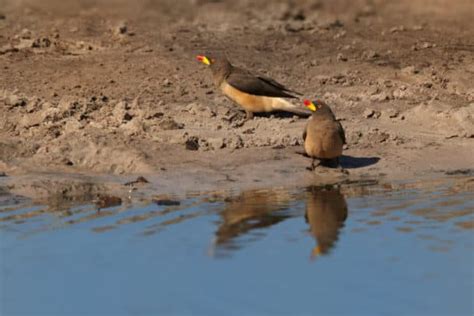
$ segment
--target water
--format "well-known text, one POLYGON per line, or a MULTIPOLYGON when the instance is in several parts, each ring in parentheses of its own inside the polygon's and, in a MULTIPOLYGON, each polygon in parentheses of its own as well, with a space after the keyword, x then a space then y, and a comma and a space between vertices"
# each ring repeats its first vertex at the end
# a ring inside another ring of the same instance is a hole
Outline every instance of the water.
POLYGON ((338 186, 199 193, 190 193, 186 198, 168 197, 155 200, 135 194, 129 199, 102 195, 99 200, 93 191, 77 196, 57 188, 62 193, 39 200, 25 198, 3 187, 0 191, 1 315, 325 315, 472 315, 474 279, 473 196, 474 178, 445 180, 425 185, 418 182, 346 184, 338 186))

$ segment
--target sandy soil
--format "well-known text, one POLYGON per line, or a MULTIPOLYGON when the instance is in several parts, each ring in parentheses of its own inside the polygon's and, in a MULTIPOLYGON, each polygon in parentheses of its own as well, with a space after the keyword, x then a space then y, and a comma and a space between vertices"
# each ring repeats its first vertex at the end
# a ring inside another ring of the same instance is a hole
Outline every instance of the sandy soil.
POLYGON ((200 189, 245 183, 260 186, 309 182, 324 178, 370 177, 413 178, 448 170, 472 168, 474 161, 474 26, 472 2, 468 0, 336 1, 323 0, 305 1, 124 1, 0 0, 0 171, 10 175, 38 173, 75 173, 149 176, 168 188, 200 189), (268 75, 311 98, 322 98, 331 106, 345 128, 348 142, 342 164, 349 174, 336 170, 317 169, 315 173, 307 172, 310 160, 297 153, 302 151, 302 133, 306 120, 281 114, 260 116, 243 124, 244 113, 214 89, 209 71, 195 60, 195 54, 224 50, 234 64, 268 75))

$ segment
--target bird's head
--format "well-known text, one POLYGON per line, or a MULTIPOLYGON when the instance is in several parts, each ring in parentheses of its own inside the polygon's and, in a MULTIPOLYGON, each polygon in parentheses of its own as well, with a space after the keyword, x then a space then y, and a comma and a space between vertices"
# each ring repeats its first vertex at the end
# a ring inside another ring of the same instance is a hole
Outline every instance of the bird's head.
POLYGON ((314 115, 328 117, 332 117, 330 118, 335 119, 334 113, 332 111, 328 105, 322 101, 318 100, 314 101, 306 100, 304 100, 304 104, 313 114, 314 115))
POLYGON ((199 55, 196 57, 198 61, 202 62, 204 64, 209 66, 210 65, 214 62, 214 59, 210 58, 206 57, 208 56, 201 55, 199 55))
POLYGON ((230 73, 232 69, 232 66, 224 54, 216 54, 218 55, 213 54, 212 57, 201 55, 196 56, 197 60, 201 62, 209 67, 213 75, 215 83, 219 86, 223 81, 230 73))
POLYGON ((312 101, 306 99, 305 101, 304 99, 304 104, 307 108, 313 112, 317 111, 320 106, 319 107, 316 101, 316 104, 312 101))

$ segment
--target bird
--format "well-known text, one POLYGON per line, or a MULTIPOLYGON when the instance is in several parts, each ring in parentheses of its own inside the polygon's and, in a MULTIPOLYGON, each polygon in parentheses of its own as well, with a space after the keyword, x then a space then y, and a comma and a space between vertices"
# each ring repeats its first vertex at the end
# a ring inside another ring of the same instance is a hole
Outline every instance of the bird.
POLYGON ((233 66, 225 56, 220 56, 213 58, 202 55, 198 55, 197 60, 210 67, 215 85, 221 90, 223 94, 242 107, 245 111, 247 120, 252 119, 255 113, 263 112, 284 111, 307 117, 312 113, 305 108, 293 104, 285 99, 296 99, 299 93, 289 89, 280 83, 268 77, 260 75, 256 75, 244 69, 233 66))
POLYGON ((346 142, 345 133, 343 128, 339 121, 337 121, 331 109, 327 104, 320 100, 315 101, 305 100, 304 101, 305 106, 313 113, 307 124, 303 133, 304 145, 305 153, 312 158, 312 162, 310 170, 313 170, 319 165, 328 166, 328 167, 339 166, 339 158, 342 154, 343 146, 346 142), (317 166, 315 163, 316 159, 320 161, 317 166))
POLYGON ((317 242, 317 246, 314 247, 311 252, 311 258, 313 259, 320 255, 327 254, 334 245, 338 239, 339 233, 348 215, 348 209, 346 201, 343 195, 338 188, 323 188, 315 186, 311 186, 307 188, 307 194, 305 212, 305 218, 310 227, 310 232, 317 242))

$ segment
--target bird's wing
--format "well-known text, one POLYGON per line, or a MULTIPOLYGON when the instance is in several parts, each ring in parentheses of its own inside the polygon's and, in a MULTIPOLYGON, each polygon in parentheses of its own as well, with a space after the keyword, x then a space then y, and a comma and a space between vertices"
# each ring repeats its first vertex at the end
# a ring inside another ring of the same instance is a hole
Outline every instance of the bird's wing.
POLYGON ((300 93, 290 89, 278 82, 271 78, 261 75, 260 75, 256 77, 260 78, 259 79, 264 81, 286 92, 290 92, 290 93, 298 95, 303 95, 300 93))
POLYGON ((296 97, 288 93, 284 86, 271 79, 267 78, 258 77, 250 73, 245 71, 235 67, 226 79, 227 83, 239 90, 247 94, 262 96, 275 97, 296 98, 296 97))
POLYGON ((338 129, 337 127, 339 135, 341 138, 343 142, 343 144, 346 144, 346 141, 345 132, 342 126, 339 121, 337 121, 338 129))
POLYGON ((307 126, 306 126, 303 132, 303 136, 302 134, 303 138, 303 141, 305 141, 307 136, 307 126))

